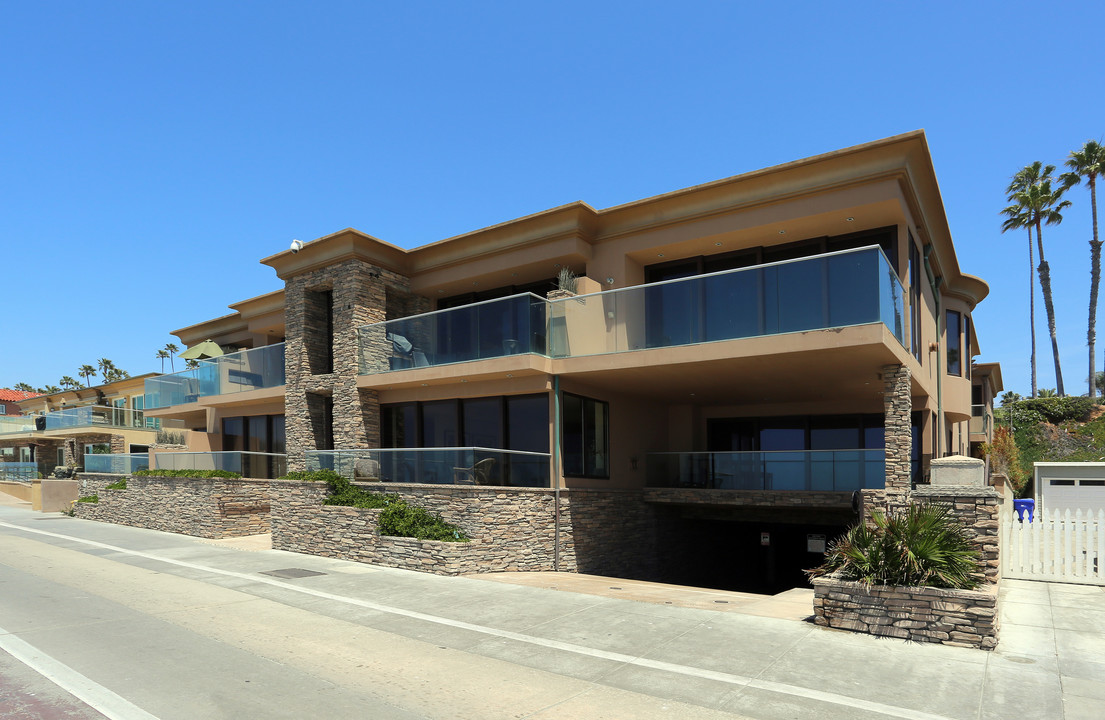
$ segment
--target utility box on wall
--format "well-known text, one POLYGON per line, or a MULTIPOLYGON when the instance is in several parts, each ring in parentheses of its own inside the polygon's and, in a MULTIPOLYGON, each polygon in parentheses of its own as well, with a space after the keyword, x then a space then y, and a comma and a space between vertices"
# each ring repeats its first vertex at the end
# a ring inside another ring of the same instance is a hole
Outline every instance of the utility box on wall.
POLYGON ((1105 508, 1105 462, 1036 462, 1034 466, 1034 481, 1036 504, 1037 509, 1049 513, 1058 510, 1062 512, 1069 509, 1072 513, 1077 510, 1096 512, 1105 508))

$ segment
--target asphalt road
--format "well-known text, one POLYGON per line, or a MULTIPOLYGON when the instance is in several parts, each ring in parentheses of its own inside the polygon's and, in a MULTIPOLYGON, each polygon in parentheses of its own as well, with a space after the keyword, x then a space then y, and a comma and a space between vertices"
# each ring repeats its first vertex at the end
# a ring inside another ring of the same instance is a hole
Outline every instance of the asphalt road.
MULTIPOLYGON (((1033 649, 1038 633, 995 653, 884 640, 819 628, 804 622, 653 604, 460 578, 447 578, 275 551, 249 552, 211 545, 193 538, 0 507, 0 716, 26 718, 381 718, 849 718, 906 718, 918 720, 1080 716, 1064 700, 1054 648, 1033 649)), ((1092 679, 1082 695, 1098 693, 1092 647, 1082 673, 1092 679)))

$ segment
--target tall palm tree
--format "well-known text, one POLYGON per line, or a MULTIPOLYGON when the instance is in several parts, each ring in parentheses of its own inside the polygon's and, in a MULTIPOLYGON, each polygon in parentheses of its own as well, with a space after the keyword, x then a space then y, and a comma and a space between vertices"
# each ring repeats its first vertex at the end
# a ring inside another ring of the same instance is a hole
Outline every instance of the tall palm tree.
POLYGON ((107 383, 108 371, 114 368, 114 362, 106 358, 102 358, 97 361, 97 365, 101 375, 107 383))
POLYGON ((15 390, 27 392, 35 392, 35 388, 29 384, 25 382, 20 382, 13 385, 13 389, 15 390))
POLYGON ((48 385, 44 388, 39 388, 37 391, 41 394, 54 394, 59 392, 63 389, 55 385, 48 385))
POLYGON ((179 347, 174 344, 170 342, 165 345, 164 349, 169 355, 171 370, 175 373, 175 365, 173 361, 175 354, 179 351, 179 347))
POLYGON ((82 387, 79 382, 70 376, 63 376, 59 381, 60 386, 66 389, 78 389, 82 387))
POLYGON ((161 349, 156 352, 155 358, 161 360, 161 370, 164 375, 164 360, 169 358, 170 356, 167 350, 161 349))
POLYGON ((1096 382, 1095 363, 1096 316, 1100 279, 1101 248, 1103 243, 1099 242, 1096 199, 1096 179, 1099 174, 1105 173, 1105 147, 1094 141, 1089 139, 1080 150, 1072 151, 1065 164, 1071 170, 1061 176, 1065 190, 1080 183, 1085 177, 1090 192, 1093 236, 1090 241, 1091 257, 1091 280, 1087 336, 1089 352, 1089 397, 1095 397, 1096 382))
MULTIPOLYGON (((1032 242, 1032 226, 1029 215, 1020 205, 1010 205, 1000 212, 1008 218, 1003 223, 1001 229, 1002 233, 1022 227, 1027 230, 1028 234, 1030 304, 1030 329, 1031 351, 1030 357, 1031 379, 1031 398, 1037 398, 1036 336, 1035 331, 1034 301, 1035 273, 1032 242)), ((1018 182, 1014 176, 1014 182, 1018 182)))
POLYGON ((1038 160, 1017 174, 1008 189, 1012 203, 1023 207, 1029 214, 1031 222, 1036 230, 1037 244, 1040 260, 1037 270, 1043 295, 1053 353, 1056 379, 1056 389, 1059 396, 1065 395, 1057 339, 1054 308, 1051 289, 1050 269, 1045 257, 1042 236, 1042 226, 1062 223, 1061 211, 1070 206, 1070 202, 1061 200, 1064 190, 1063 186, 1052 188, 1054 165, 1043 166, 1038 160))
POLYGON ((90 387, 90 377, 97 374, 96 368, 93 366, 88 364, 84 364, 79 367, 78 373, 80 376, 85 378, 86 387, 90 387))

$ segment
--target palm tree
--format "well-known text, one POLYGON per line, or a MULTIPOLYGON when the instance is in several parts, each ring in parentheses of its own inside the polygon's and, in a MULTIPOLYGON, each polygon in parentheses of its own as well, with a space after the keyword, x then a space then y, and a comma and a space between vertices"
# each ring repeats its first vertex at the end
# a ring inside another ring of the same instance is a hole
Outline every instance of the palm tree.
POLYGON ((97 365, 102 378, 104 379, 105 383, 109 381, 107 379, 108 375, 108 371, 114 368, 114 362, 106 358, 102 358, 98 360, 97 365))
POLYGON ((1070 202, 1061 200, 1064 191, 1063 187, 1052 188, 1052 174, 1056 168, 1052 165, 1043 166, 1037 161, 1019 172, 1007 189, 1014 204, 1024 208, 1036 230, 1037 244, 1040 261, 1037 269, 1043 294, 1053 352, 1057 392, 1059 396, 1065 395, 1056 333, 1054 308, 1051 289, 1050 268, 1045 258, 1042 237, 1042 226, 1062 223, 1061 211, 1070 206, 1070 202))
POLYGON ((200 367, 200 362, 196 359, 185 359, 186 369, 195 369, 200 367))
POLYGON ((84 364, 79 367, 78 374, 85 378, 86 387, 90 387, 90 377, 97 374, 96 368, 93 366, 88 364, 84 364))
POLYGON ((1044 388, 1039 391, 1039 397, 1044 398, 1051 398, 1058 396, 1057 390, 1048 388, 1044 388))
MULTIPOLYGON (((1031 350, 1030 357, 1031 379, 1031 397, 1037 397, 1036 339, 1034 313, 1034 268, 1032 238, 1032 227, 1029 215, 1020 205, 1012 205, 1003 209, 1001 213, 1007 217, 1001 228, 1002 233, 1024 226, 1028 233, 1029 272, 1030 290, 1030 330, 1031 350)), ((1014 176, 1014 183, 1018 183, 1017 176, 1014 176)))
POLYGON ((1095 397, 1095 363, 1096 313, 1100 280, 1101 244, 1098 233, 1096 198, 1096 178, 1098 174, 1105 173, 1105 147, 1090 139, 1083 146, 1081 150, 1072 151, 1065 164, 1071 170, 1061 176, 1065 190, 1080 183, 1082 178, 1086 178, 1091 197, 1092 230, 1093 234, 1090 244, 1091 254, 1091 280, 1087 338, 1089 350, 1089 397, 1095 397))
POLYGON ((25 392, 35 392, 35 388, 29 384, 25 382, 21 382, 14 384, 12 389, 25 392))
POLYGON ((48 385, 44 388, 38 388, 37 391, 41 394, 54 394, 59 392, 63 389, 55 385, 48 385))
POLYGON ((170 342, 165 345, 164 349, 169 355, 171 367, 171 371, 175 372, 175 366, 173 360, 175 353, 179 352, 179 347, 174 344, 170 342))
POLYGON ((155 358, 161 360, 161 366, 163 375, 164 373, 164 360, 169 358, 170 356, 167 350, 161 349, 156 352, 155 358))
POLYGON ((67 389, 80 389, 81 387, 80 383, 75 379, 70 376, 63 376, 59 381, 60 387, 67 389))

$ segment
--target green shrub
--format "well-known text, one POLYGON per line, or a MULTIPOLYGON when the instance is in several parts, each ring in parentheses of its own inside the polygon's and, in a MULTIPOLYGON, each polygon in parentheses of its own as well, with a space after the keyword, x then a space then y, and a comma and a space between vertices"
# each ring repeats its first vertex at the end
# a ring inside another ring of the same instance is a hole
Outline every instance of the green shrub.
POLYGON ((282 480, 290 480, 314 482, 325 482, 330 483, 335 480, 342 478, 339 474, 332 470, 326 469, 321 470, 309 471, 291 471, 278 478, 282 480))
POLYGON ((333 471, 325 470, 316 472, 312 480, 326 480, 331 493, 323 503, 327 505, 348 506, 368 509, 386 507, 390 503, 399 502, 398 495, 386 495, 365 490, 355 486, 346 478, 333 471))
POLYGON ((1008 424, 1011 415, 1014 427, 1044 422, 1055 424, 1070 420, 1081 422, 1086 421, 1097 403, 1094 399, 1086 397, 1041 397, 1033 399, 1027 399, 1006 405, 995 411, 995 417, 1002 423, 1008 424))
POLYGON ((83 503, 99 503, 99 498, 97 494, 87 496, 79 497, 76 502, 83 503))
POLYGON ((200 478, 221 478, 234 479, 241 478, 241 474, 223 470, 181 470, 159 469, 151 469, 149 470, 138 470, 132 473, 132 476, 175 477, 200 478))
POLYGON ((400 499, 388 505, 379 516, 378 526, 381 535, 417 538, 423 540, 434 540, 454 542, 466 542, 471 539, 457 526, 447 523, 440 518, 431 514, 422 508, 409 505, 400 499))
POLYGON ((874 528, 861 521, 852 527, 832 544, 822 566, 805 572, 812 578, 836 572, 844 579, 871 585, 904 586, 924 586, 958 589, 972 589, 978 586, 981 569, 978 555, 961 524, 952 516, 950 508, 943 504, 913 505, 902 511, 885 516, 877 512, 872 513, 874 528))
POLYGON ((125 478, 118 481, 105 486, 105 489, 120 490, 127 490, 127 481, 125 478))

